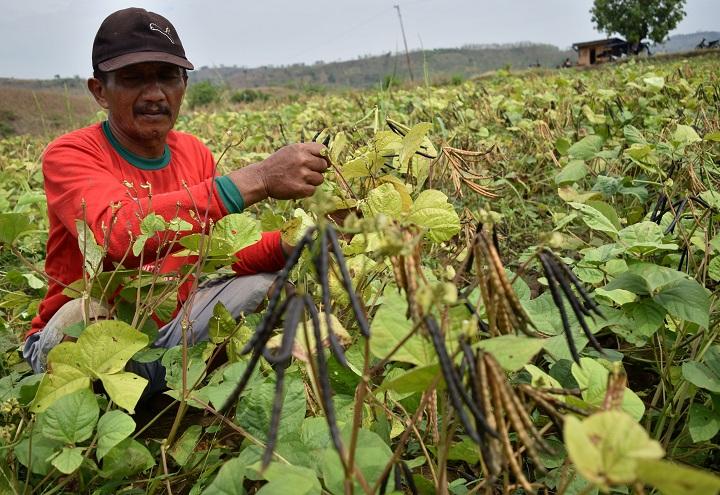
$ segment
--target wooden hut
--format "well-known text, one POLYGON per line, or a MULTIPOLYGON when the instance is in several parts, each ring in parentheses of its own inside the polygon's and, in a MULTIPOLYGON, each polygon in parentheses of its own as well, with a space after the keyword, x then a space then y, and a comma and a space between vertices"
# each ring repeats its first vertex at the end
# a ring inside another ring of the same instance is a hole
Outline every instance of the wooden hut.
POLYGON ((571 46, 578 54, 578 66, 585 66, 610 61, 619 58, 628 54, 630 50, 629 43, 622 39, 618 38, 610 38, 605 39, 576 43, 571 46))

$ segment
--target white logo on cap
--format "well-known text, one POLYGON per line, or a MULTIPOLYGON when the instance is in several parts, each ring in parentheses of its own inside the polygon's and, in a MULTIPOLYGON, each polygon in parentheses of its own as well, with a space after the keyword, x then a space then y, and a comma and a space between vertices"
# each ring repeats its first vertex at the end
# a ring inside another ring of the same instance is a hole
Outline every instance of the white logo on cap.
POLYGON ((150 30, 156 31, 162 34, 167 37, 169 41, 173 44, 175 44, 174 40, 171 38, 170 33, 171 32, 169 27, 165 28, 165 30, 162 30, 158 25, 154 23, 150 23, 149 26, 150 30))

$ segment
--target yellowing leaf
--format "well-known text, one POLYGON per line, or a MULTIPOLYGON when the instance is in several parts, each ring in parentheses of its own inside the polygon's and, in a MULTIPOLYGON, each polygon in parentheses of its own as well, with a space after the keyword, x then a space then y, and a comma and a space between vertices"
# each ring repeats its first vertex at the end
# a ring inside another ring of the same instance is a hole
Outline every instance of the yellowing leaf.
POLYGON ((45 374, 42 379, 30 410, 36 414, 45 410, 57 399, 75 391, 85 388, 89 388, 90 382, 90 378, 82 371, 72 366, 62 363, 58 363, 52 366, 52 371, 45 374))
POLYGON ((632 483, 637 479, 639 461, 659 459, 665 454, 658 441, 650 439, 646 431, 629 415, 620 411, 604 411, 595 414, 581 421, 570 415, 566 416, 564 431, 565 444, 570 458, 580 472, 586 479, 604 490, 608 490, 611 485, 632 483))
MULTIPOLYGON (((402 167, 407 167, 410 160, 414 154, 422 148, 426 148, 429 143, 431 148, 432 146, 427 138, 427 134, 432 126, 430 123, 423 122, 416 125, 409 130, 402 140, 402 148, 399 155, 399 160, 402 167)), ((435 151, 433 146, 432 150, 425 149, 422 151, 431 156, 434 151, 435 151)))
POLYGON ((720 491, 720 479, 717 475, 710 472, 662 460, 639 460, 637 468, 637 475, 640 480, 657 488, 664 495, 717 495, 720 491))
POLYGON ((76 343, 67 343, 78 347, 77 351, 83 360, 82 365, 96 375, 118 372, 123 370, 126 364, 135 353, 147 346, 148 342, 148 337, 124 322, 112 320, 105 320, 92 324, 85 329, 76 343))
POLYGON ((409 222, 429 230, 426 236, 434 242, 442 242, 449 239, 459 232, 460 228, 460 221, 457 213, 449 202, 447 197, 444 193, 432 189, 428 189, 421 192, 415 201, 406 220, 409 222))
POLYGON ((121 372, 110 374, 102 373, 98 375, 104 387, 111 399, 119 406, 131 413, 134 413, 134 408, 147 384, 147 380, 133 373, 127 372, 121 372))
POLYGON ((361 202, 361 209, 366 217, 373 217, 382 214, 392 219, 399 219, 403 209, 401 196, 392 184, 387 183, 373 189, 369 192, 365 201, 361 202))

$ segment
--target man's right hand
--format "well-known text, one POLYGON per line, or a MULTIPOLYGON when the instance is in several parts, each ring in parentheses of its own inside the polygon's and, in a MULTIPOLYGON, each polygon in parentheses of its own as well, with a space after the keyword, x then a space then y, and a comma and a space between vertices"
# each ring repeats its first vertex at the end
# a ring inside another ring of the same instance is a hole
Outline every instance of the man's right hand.
POLYGON ((269 197, 280 199, 296 199, 311 196, 315 190, 323 181, 323 174, 331 164, 322 154, 325 146, 319 143, 299 143, 283 147, 262 161, 232 172, 228 176, 233 182, 241 193, 246 207, 269 197))

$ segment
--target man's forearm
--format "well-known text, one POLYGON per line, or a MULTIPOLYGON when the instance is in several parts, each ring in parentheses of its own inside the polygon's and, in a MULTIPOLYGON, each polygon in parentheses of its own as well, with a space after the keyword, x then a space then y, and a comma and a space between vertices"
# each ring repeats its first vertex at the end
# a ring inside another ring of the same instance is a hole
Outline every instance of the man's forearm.
POLYGON ((237 188, 241 195, 245 206, 246 207, 263 200, 268 197, 268 188, 264 176, 259 169, 260 164, 256 163, 231 172, 227 176, 237 188))

